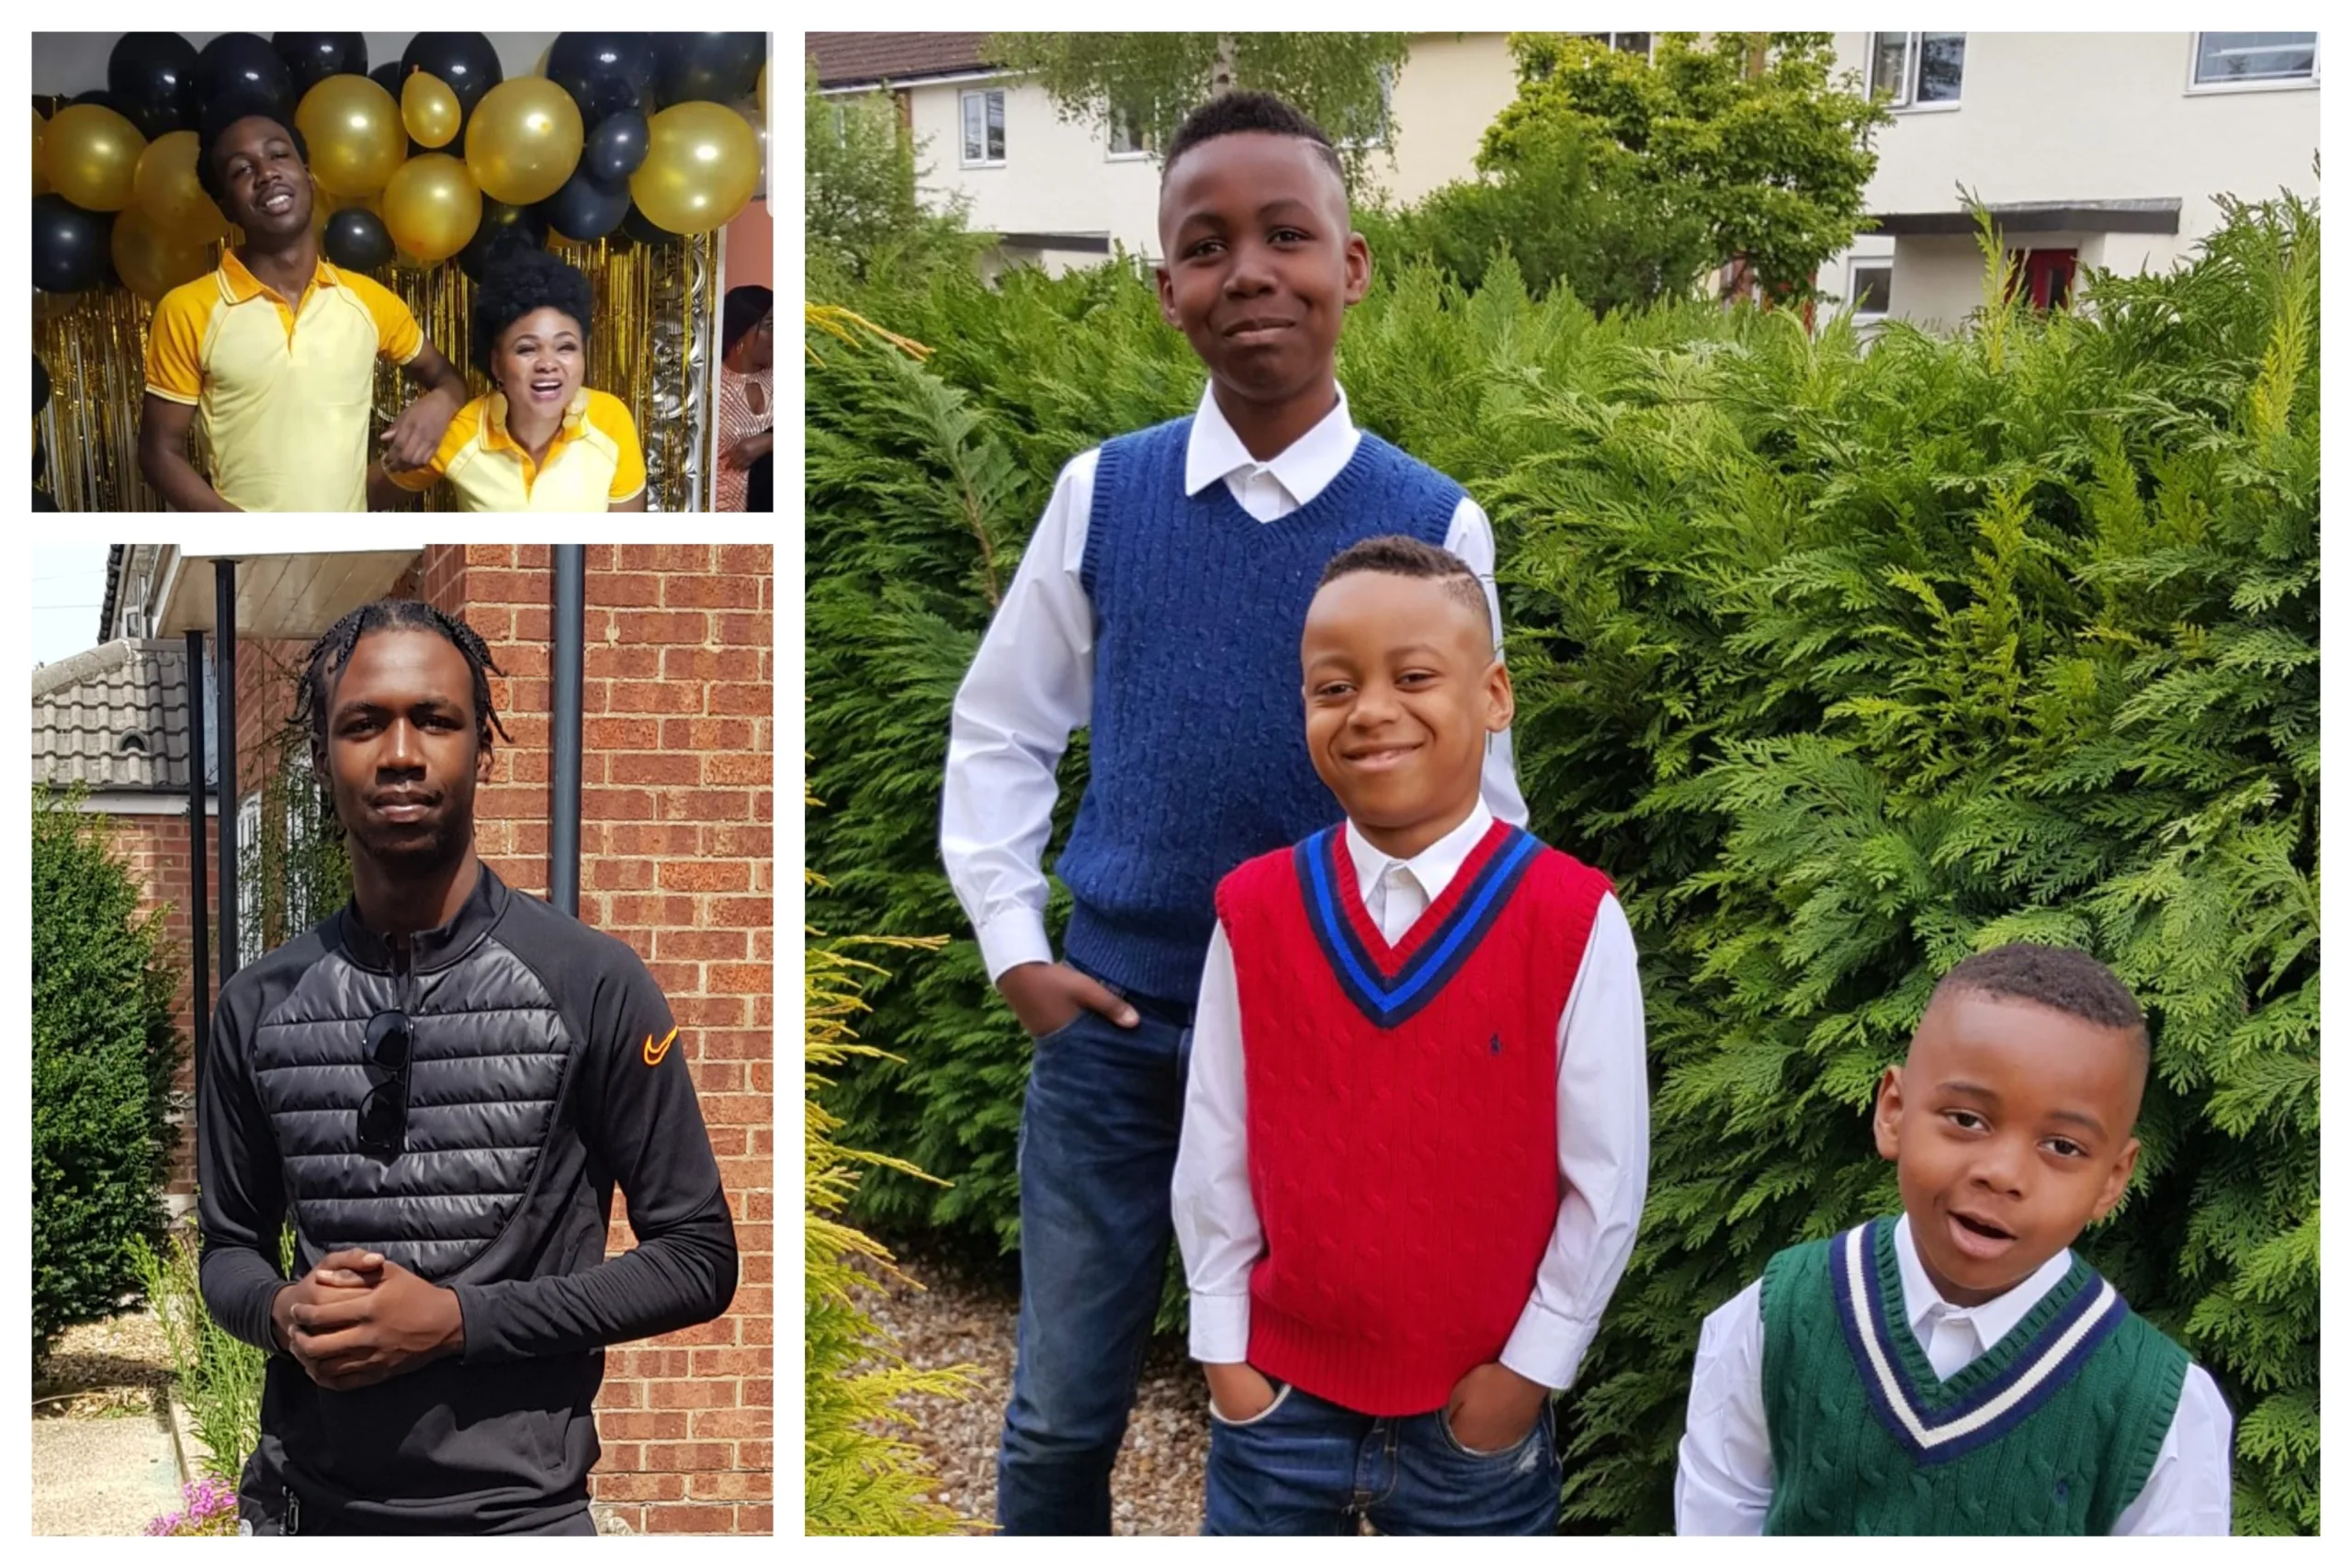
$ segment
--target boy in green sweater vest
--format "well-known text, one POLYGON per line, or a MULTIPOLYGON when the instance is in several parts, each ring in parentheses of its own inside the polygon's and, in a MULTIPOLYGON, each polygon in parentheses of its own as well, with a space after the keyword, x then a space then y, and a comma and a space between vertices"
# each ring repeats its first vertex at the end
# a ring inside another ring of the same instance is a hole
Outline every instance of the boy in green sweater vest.
POLYGON ((2017 942, 1962 961, 1938 986, 1904 1063, 1883 1073, 1873 1122, 1879 1152, 1895 1163, 1905 1213, 1775 1255, 1760 1279, 1706 1320, 1699 1348, 1677 1482, 1678 1534, 2227 1534, 2231 1417, 2211 1378, 2068 1248, 2121 1198, 2140 1149, 2131 1134, 2144 1088, 2149 1048, 2144 1019, 2127 988, 2096 959, 2073 951, 2017 942))

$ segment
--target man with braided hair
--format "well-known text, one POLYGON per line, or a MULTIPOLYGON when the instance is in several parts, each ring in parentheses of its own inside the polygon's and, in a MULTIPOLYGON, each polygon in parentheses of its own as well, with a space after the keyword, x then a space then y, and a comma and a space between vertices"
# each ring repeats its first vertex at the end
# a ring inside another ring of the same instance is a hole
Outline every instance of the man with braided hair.
POLYGON ((222 989, 198 1093, 201 1279, 207 1307, 228 1331, 268 1352, 259 1440, 239 1486, 241 1527, 254 1534, 593 1534, 585 1480, 599 1453, 593 1410, 605 1346, 705 1322, 727 1309, 738 1273, 732 1223, 669 1008, 635 952, 505 884, 474 852, 473 799, 505 734, 491 704, 489 649, 466 623, 415 601, 381 601, 349 614, 311 649, 297 702, 317 778, 349 845, 354 895, 344 909, 237 973, 222 989), (603 1249, 616 1183, 639 1245, 609 1260, 603 1249), (278 1272, 280 1226, 293 1230, 295 1279, 278 1272))

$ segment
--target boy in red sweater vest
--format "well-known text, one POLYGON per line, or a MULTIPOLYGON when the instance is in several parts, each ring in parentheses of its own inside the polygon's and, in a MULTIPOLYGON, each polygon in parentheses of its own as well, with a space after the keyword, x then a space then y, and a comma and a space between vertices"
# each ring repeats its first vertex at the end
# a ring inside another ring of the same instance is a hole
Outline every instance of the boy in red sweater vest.
POLYGON ((1347 818, 1294 847, 1248 862, 1223 881, 1195 1024, 1171 1206, 1192 1291, 1192 1353, 1205 1366, 1212 1399, 1206 1530, 1224 1534, 1546 1534, 1556 1529, 1560 1486, 1550 1394, 1569 1385, 1633 1247, 1648 1161, 1643 1019, 1632 935, 1605 876, 1493 817, 1479 798, 1484 747, 1511 723, 1512 697, 1480 583, 1458 556, 1393 535, 1348 547, 1326 567, 1301 639, 1306 749, 1347 818))

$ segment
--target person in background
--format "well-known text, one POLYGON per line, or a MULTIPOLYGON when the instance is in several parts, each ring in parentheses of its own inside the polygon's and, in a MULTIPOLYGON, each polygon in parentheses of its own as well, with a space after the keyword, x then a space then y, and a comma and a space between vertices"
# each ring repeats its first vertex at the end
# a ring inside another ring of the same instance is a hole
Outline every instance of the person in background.
POLYGON ((774 405, 772 367, 773 293, 765 286, 747 285, 729 289, 724 302, 722 323, 723 352, 718 401, 720 462, 714 491, 714 511, 771 510, 749 506, 749 469, 772 450, 774 405))

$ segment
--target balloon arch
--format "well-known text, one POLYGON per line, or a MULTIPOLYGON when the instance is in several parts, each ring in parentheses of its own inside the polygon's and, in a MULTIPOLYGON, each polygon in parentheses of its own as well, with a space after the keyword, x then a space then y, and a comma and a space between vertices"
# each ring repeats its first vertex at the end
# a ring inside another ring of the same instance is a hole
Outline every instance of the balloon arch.
MULTIPOLYGON (((33 111, 35 347, 55 393, 40 420, 57 501, 67 510, 154 510, 135 460, 147 319, 164 292, 209 272, 242 237, 198 180, 198 127, 208 105, 230 93, 277 107, 306 141, 322 253, 335 265, 368 273, 407 301, 428 339, 469 372, 471 306, 484 260, 511 235, 560 254, 587 274, 596 297, 587 381, 629 403, 645 449, 651 509, 707 506, 707 426, 716 380, 723 228, 765 190, 767 64, 763 33, 594 33, 558 34, 532 75, 508 78, 484 33, 421 33, 371 73, 362 33, 220 34, 199 50, 175 33, 125 33, 109 54, 107 86, 33 111)), ((387 423, 410 396, 394 367, 378 367, 378 420, 387 423)), ((425 508, 447 507, 447 490, 435 490, 425 508)))

